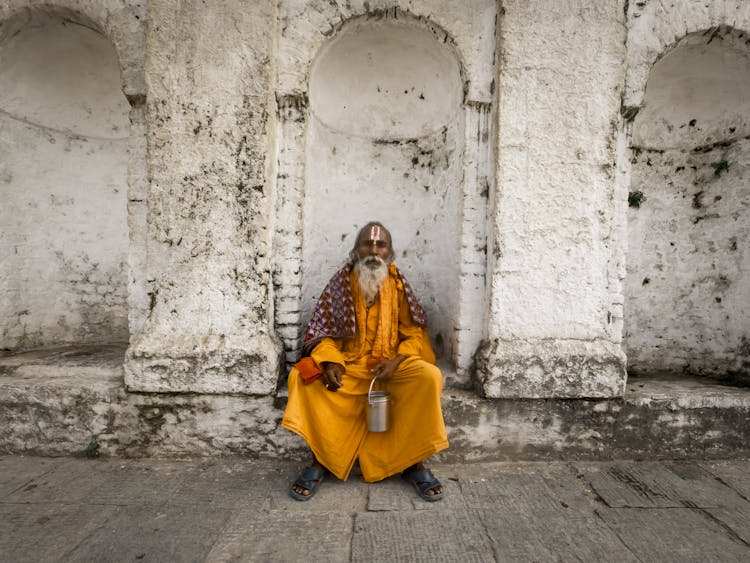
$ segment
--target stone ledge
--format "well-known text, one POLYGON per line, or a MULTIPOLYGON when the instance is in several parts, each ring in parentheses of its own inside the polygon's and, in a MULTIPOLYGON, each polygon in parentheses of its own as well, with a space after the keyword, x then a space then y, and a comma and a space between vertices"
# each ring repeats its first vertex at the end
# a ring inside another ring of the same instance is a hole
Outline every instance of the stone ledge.
POLYGON ((280 367, 281 348, 279 343, 268 334, 259 334, 243 339, 234 338, 232 343, 218 337, 208 337, 197 339, 183 339, 178 342, 165 342, 161 339, 137 339, 128 349, 125 356, 125 385, 129 391, 155 393, 184 393, 270 395, 275 391, 280 367))
POLYGON ((750 455, 750 388, 723 386, 709 381, 686 377, 655 378, 643 377, 630 379, 623 398, 601 399, 482 399, 469 392, 445 391, 444 396, 444 414, 450 430, 451 448, 443 457, 449 461, 467 460, 632 459, 667 459, 705 457, 745 457, 750 455))
POLYGON ((488 398, 609 398, 622 396, 625 390, 626 376, 626 359, 619 346, 604 340, 538 339, 520 340, 498 340, 484 344, 477 354, 477 384, 482 395, 488 398))
MULTIPOLYGON (((0 437, 0 452, 52 455, 81 454, 91 442, 97 442, 103 455, 137 456, 230 455, 306 458, 306 449, 302 440, 279 427, 285 401, 283 397, 243 395, 136 393, 126 391, 123 379, 123 348, 97 356, 92 354, 0 356, 0 424, 6 430, 0 437)), ((484 399, 469 391, 446 389, 442 399, 452 447, 438 457, 444 461, 651 458, 750 457, 750 388, 728 387, 693 378, 632 378, 622 399, 484 399)))

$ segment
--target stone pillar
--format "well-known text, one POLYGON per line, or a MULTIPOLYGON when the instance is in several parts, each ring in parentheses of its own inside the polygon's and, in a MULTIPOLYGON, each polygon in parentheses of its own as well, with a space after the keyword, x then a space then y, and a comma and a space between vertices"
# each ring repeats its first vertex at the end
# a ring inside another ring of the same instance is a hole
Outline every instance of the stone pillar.
POLYGON ((148 316, 141 332, 133 338, 126 356, 126 386, 136 391, 269 394, 275 390, 281 349, 271 329, 269 248, 272 162, 267 161, 274 123, 271 98, 272 52, 275 18, 273 2, 218 1, 209 7, 197 0, 154 0, 148 4, 147 100, 149 192, 148 197, 148 281, 150 285, 148 316))
POLYGON ((130 131, 128 147, 128 201, 127 205, 129 238, 128 257, 129 272, 128 279, 128 297, 129 329, 131 335, 137 335, 141 330, 149 312, 149 297, 146 279, 148 268, 148 197, 149 187, 147 173, 148 157, 145 94, 127 96, 131 105, 130 116, 130 131))
POLYGON ((494 185, 493 169, 492 124, 492 103, 479 101, 466 101, 465 105, 465 149, 463 165, 464 171, 460 243, 458 317, 455 324, 453 345, 459 383, 469 383, 469 372, 474 360, 474 355, 482 340, 487 315, 486 296, 488 201, 494 185))
POLYGON ((279 96, 277 101, 278 111, 278 151, 276 212, 277 224, 274 240, 274 254, 276 258, 274 269, 275 321, 277 330, 283 341, 288 369, 300 354, 301 320, 301 272, 302 234, 302 214, 304 190, 305 146, 304 138, 308 112, 308 102, 305 94, 279 96))
POLYGON ((593 3, 580 0, 530 2, 517 0, 504 3, 499 23, 499 39, 497 188, 494 214, 491 219, 492 239, 488 339, 477 358, 477 385, 487 397, 608 397, 622 395, 626 378, 625 359, 619 344, 621 323, 616 321, 622 302, 621 283, 611 283, 610 269, 621 254, 615 247, 623 237, 612 237, 617 192, 615 178, 616 144, 624 69, 625 31, 622 1, 610 0, 593 3))

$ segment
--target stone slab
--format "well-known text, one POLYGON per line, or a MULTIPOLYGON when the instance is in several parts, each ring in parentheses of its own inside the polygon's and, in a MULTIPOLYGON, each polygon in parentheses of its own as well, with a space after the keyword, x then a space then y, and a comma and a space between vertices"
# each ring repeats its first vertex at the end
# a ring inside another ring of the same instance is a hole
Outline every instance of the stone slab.
POLYGON ((720 461, 704 461, 699 464, 723 483, 730 487, 745 499, 750 501, 750 476, 748 474, 746 461, 730 460, 722 460, 720 461))
MULTIPOLYGON (((750 505, 744 497, 728 486, 699 464, 687 461, 665 462, 631 462, 594 465, 576 464, 592 488, 607 505, 613 508, 678 507, 705 508, 744 508, 750 505)), ((749 480, 746 476, 744 482, 749 480)))
POLYGON ((713 561, 734 562, 747 561, 750 556, 750 547, 702 512, 685 508, 637 510, 630 508, 602 508, 597 511, 602 520, 612 529, 626 546, 642 561, 658 561, 666 563, 680 563, 713 561))
POLYGON ((103 524, 99 526, 83 539, 61 560, 70 562, 85 561, 113 562, 118 561, 172 561, 176 562, 203 561, 229 518, 229 514, 224 508, 203 506, 198 514, 192 507, 165 505, 160 506, 132 504, 124 507, 117 507, 103 524))
POLYGON ((111 474, 98 471, 99 467, 110 468, 110 464, 106 462, 102 464, 93 463, 86 465, 75 459, 63 458, 62 462, 50 471, 32 478, 24 486, 5 497, 7 502, 22 503, 42 503, 53 502, 74 504, 86 502, 97 488, 101 487, 111 478, 111 474))
POLYGON ((48 562, 58 562, 89 534, 104 524, 116 507, 105 507, 93 505, 56 503, 34 504, 22 504, 0 503, 0 559, 5 561, 37 563, 48 562))
POLYGON ((350 552, 353 516, 349 513, 335 512, 317 514, 313 517, 305 510, 309 506, 301 504, 298 510, 282 510, 261 512, 245 509, 239 510, 232 515, 228 524, 207 555, 206 560, 220 562, 228 561, 267 562, 314 561, 350 562, 350 552))
POLYGON ((405 511, 414 510, 462 509, 466 508, 466 501, 461 492, 459 478, 454 476, 450 476, 450 473, 432 471, 443 486, 444 492, 444 500, 437 502, 426 502, 417 496, 415 488, 397 475, 369 486, 369 492, 367 506, 369 512, 405 511))
POLYGON ((745 506, 732 508, 733 509, 725 508, 708 509, 706 512, 714 518, 716 522, 725 528, 731 535, 735 536, 750 547, 750 504, 745 504, 745 506))
MULTIPOLYGON (((674 487, 683 503, 687 506, 705 508, 722 507, 731 508, 750 508, 748 501, 737 489, 719 479, 713 472, 706 469, 703 464, 692 461, 674 461, 663 464, 669 471, 668 475, 677 477, 672 479, 674 483, 674 487)), ((742 481, 736 481, 739 487, 750 484, 750 476, 745 475, 742 481)))
POLYGON ((382 512, 358 514, 355 521, 352 543, 352 561, 361 561, 390 563, 394 561, 452 561, 481 562, 494 559, 491 542, 479 521, 478 515, 474 512, 466 509, 440 509, 408 512, 382 512))
POLYGON ((710 508, 725 505, 737 505, 736 500, 741 500, 731 489, 719 483, 696 465, 682 464, 675 466, 677 473, 670 470, 669 464, 652 462, 619 462, 602 466, 588 467, 584 464, 578 465, 591 487, 610 508, 668 508, 691 507, 710 508), (735 497, 735 503, 730 497, 735 497))
POLYGON ((527 464, 504 464, 493 466, 483 475, 464 477, 460 482, 461 492, 469 507, 480 509, 494 508, 512 513, 524 513, 535 516, 544 517, 553 514, 568 515, 573 512, 585 514, 593 511, 593 496, 586 490, 584 481, 578 478, 569 466, 562 464, 549 465, 537 463, 527 464))
POLYGON ((40 478, 43 475, 55 469, 61 463, 65 463, 62 459, 16 456, 0 456, 0 500, 11 494, 27 486, 33 481, 40 478))
MULTIPOLYGON (((256 511, 268 504, 268 499, 286 480, 290 462, 249 461, 205 460, 197 459, 195 463, 189 462, 193 466, 191 471, 183 471, 171 499, 173 505, 221 507, 228 510, 243 509, 256 511)), ((141 463, 148 463, 146 459, 141 463)))
POLYGON ((166 499, 170 499, 181 478, 181 470, 172 461, 159 466, 159 470, 155 471, 148 467, 132 467, 127 461, 75 459, 68 458, 58 465, 53 470, 31 479, 25 486, 6 497, 8 502, 34 503, 56 502, 69 503, 86 503, 105 506, 123 506, 135 502, 144 504, 161 503, 166 499))
POLYGON ((535 510, 525 511, 522 506, 520 512, 492 509, 485 509, 480 512, 483 523, 492 542, 496 561, 602 561, 635 562, 639 560, 619 539, 615 533, 603 522, 591 513, 586 516, 559 513, 539 514, 535 510))
POLYGON ((740 386, 724 385, 713 379, 693 377, 686 375, 655 375, 630 377, 625 397, 626 401, 635 406, 664 406, 673 410, 727 407, 750 407, 750 392, 747 387, 740 386))
POLYGON ((79 388, 102 393, 112 390, 120 390, 123 385, 123 360, 125 352, 125 345, 102 345, 100 346, 72 346, 46 349, 15 353, 0 353, 0 380, 3 384, 19 386, 30 385, 43 381, 45 387, 66 389, 73 380, 79 388))
POLYGON ((315 497, 316 502, 298 502, 289 495, 289 490, 292 484, 306 464, 286 465, 284 472, 278 472, 274 477, 274 485, 270 491, 269 500, 271 510, 300 510, 310 514, 317 514, 321 505, 334 507, 337 512, 353 513, 366 509, 369 484, 365 483, 356 475, 351 475, 348 481, 341 481, 331 475, 325 477, 322 484, 315 497))

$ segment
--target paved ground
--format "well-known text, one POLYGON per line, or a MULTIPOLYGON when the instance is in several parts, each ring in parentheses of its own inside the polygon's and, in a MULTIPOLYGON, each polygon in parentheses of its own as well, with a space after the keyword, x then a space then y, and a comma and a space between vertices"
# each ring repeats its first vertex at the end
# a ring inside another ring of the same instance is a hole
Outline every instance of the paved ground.
POLYGON ((458 561, 726 561, 750 561, 750 461, 513 463, 432 464, 447 489, 447 497, 439 503, 424 503, 398 478, 367 485, 355 478, 346 483, 326 480, 315 498, 305 504, 292 500, 285 491, 300 466, 293 462, 229 458, 206 460, 134 460, 0 456, 0 560, 5 561, 458 561))

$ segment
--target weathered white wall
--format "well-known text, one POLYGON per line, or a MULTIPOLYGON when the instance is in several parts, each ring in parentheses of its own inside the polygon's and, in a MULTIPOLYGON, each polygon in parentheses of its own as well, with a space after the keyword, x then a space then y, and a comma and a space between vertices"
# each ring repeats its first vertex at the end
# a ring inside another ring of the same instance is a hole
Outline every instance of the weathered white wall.
POLYGON ((278 5, 278 61, 277 92, 286 96, 305 93, 310 67, 319 50, 341 27, 354 18, 362 16, 377 20, 419 19, 426 27, 431 28, 441 41, 453 43, 463 62, 467 89, 467 99, 489 101, 494 89, 492 84, 497 6, 497 0, 471 0, 463 3, 452 0, 348 0, 340 2, 325 0, 279 0, 278 5))
POLYGON ((128 337, 127 276, 128 229, 126 224, 129 106, 122 92, 119 66, 112 43, 96 31, 67 19, 42 12, 6 20, 0 30, 0 184, 4 198, 0 213, 0 347, 15 349, 74 343, 126 341, 128 337))
POLYGON ((458 61, 454 53, 427 30, 408 23, 363 20, 347 27, 326 47, 313 64, 310 81, 310 117, 306 139, 306 187, 304 211, 302 318, 307 320, 320 291, 351 250, 357 230, 370 219, 382 220, 392 231, 397 252, 397 262, 412 283, 426 309, 437 354, 452 358, 451 335, 457 322, 459 229, 463 150, 463 88, 458 61))
POLYGON ((498 141, 496 208, 492 221, 494 238, 488 341, 479 363, 478 384, 487 396, 611 396, 623 393, 625 380, 624 357, 619 349, 617 323, 623 296, 616 276, 611 274, 619 244, 614 235, 616 222, 615 161, 625 41, 623 3, 615 0, 594 3, 572 0, 561 2, 505 1, 499 22, 498 141))
POLYGON ((317 292, 350 250, 356 226, 376 217, 393 229, 399 263, 416 286, 427 308, 432 333, 439 352, 458 369, 448 375, 450 384, 469 385, 473 356, 483 336, 486 309, 487 219, 490 194, 493 186, 492 135, 496 1, 485 0, 459 4, 445 0, 334 3, 314 0, 279 3, 277 100, 279 113, 274 285, 276 329, 286 345, 287 361, 297 358, 301 333, 317 292), (382 191, 371 195, 373 185, 382 191))
POLYGON ((211 4, 210 10, 202 1, 155 0, 148 3, 147 88, 148 156, 148 230, 143 245, 148 249, 149 311, 143 329, 132 341, 126 355, 126 384, 131 390, 150 391, 269 394, 276 389, 280 353, 270 322, 273 312, 269 291, 270 274, 269 255, 272 187, 268 181, 273 159, 272 77, 274 69, 271 51, 275 30, 274 3, 270 1, 249 3, 231 0, 211 4))
POLYGON ((658 60, 649 74, 640 111, 634 119, 632 135, 631 204, 628 215, 628 243, 624 341, 630 372, 674 372, 720 376, 747 373, 750 365, 750 168, 750 52, 745 31, 716 27, 684 37, 658 60))
MULTIPOLYGON (((10 104, 0 119, 0 186, 11 186, 12 205, 2 207, 3 235, 52 249, 42 263, 40 253, 2 254, 2 269, 29 273, 29 284, 18 276, 3 276, 4 307, 45 275, 60 241, 66 264, 88 265, 82 255, 106 248, 100 239, 91 248, 72 245, 71 217, 83 233, 119 233, 120 293, 95 276, 61 277, 56 283, 87 304, 119 299, 118 329, 126 337, 126 308, 132 343, 126 359, 126 383, 134 390, 269 394, 277 387, 280 336, 290 361, 298 350, 300 331, 317 292, 350 247, 356 226, 374 217, 393 228, 399 262, 416 285, 457 372, 451 384, 468 385, 473 353, 483 338, 476 384, 488 397, 609 396, 622 393, 625 377, 621 339, 627 216, 631 224, 627 307, 643 312, 627 317, 631 367, 637 368, 646 347, 633 323, 692 345, 692 351, 746 370, 747 234, 747 130, 734 121, 748 114, 742 31, 750 28, 750 2, 532 0, 454 2, 450 0, 284 0, 204 2, 168 0, 132 0, 10 0, 0 4, 2 45, 35 14, 52 14, 98 30, 114 47, 114 77, 129 104, 130 133, 114 140, 86 128, 112 125, 100 116, 102 95, 85 112, 79 96, 61 110, 35 114, 39 91, 50 105, 49 89, 13 93, 16 111, 33 113, 37 129, 10 117, 10 104), (118 220, 102 215, 108 199, 77 205, 85 184, 107 184, 119 165, 121 183, 118 220), (54 173, 63 175, 76 200, 33 200, 31 183, 45 183, 54 173), (699 289, 666 287, 660 298, 649 292, 663 281, 640 271, 679 266, 680 280, 699 289), (649 312, 681 306, 689 327, 661 326, 649 312), (696 31, 695 44, 681 45, 683 57, 660 79, 658 59, 667 64, 673 44, 696 31), (673 247, 643 233, 674 233, 680 261, 667 262, 673 247), (671 172, 672 188, 687 194, 684 199, 650 190, 671 172), (37 205, 31 216, 53 228, 37 229, 17 219, 29 203, 37 205), (641 190, 646 196, 640 209, 627 209, 627 192, 641 190), (701 87, 690 86, 690 71, 704 70, 701 87), (118 160, 104 146, 124 146, 118 160), (53 224, 52 210, 69 214, 53 224), (707 96, 697 107, 693 89, 707 96), (23 166, 22 153, 40 164, 23 166), (373 185, 385 189, 370 200, 373 185), (639 239, 648 252, 635 253, 639 239)), ((0 92, 15 92, 25 82, 5 79, 19 70, 2 59, 0 92)), ((3 312, 15 335, 34 332, 16 309, 3 312)), ((12 61, 28 60, 50 39, 44 36, 12 61)), ((673 365, 684 366, 685 349, 674 345, 673 365)))

